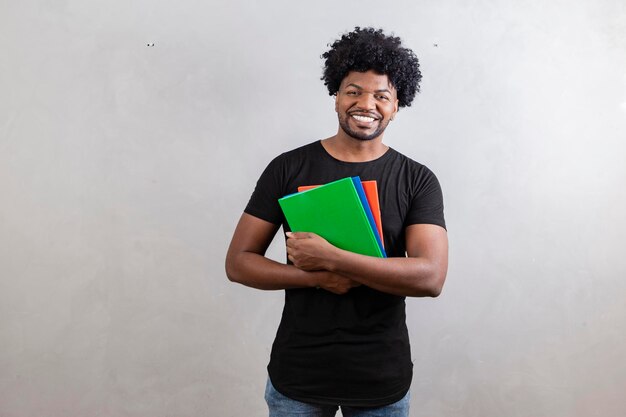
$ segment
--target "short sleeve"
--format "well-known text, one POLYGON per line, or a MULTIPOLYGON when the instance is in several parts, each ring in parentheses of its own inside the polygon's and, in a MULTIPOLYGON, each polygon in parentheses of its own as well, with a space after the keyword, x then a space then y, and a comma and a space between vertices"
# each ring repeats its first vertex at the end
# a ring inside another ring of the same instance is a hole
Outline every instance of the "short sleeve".
POLYGON ((444 213, 443 193, 439 182, 435 174, 423 165, 415 177, 414 182, 409 212, 406 219, 406 226, 413 224, 434 224, 446 228, 444 213))
POLYGON ((283 224, 284 216, 277 200, 283 196, 284 168, 282 155, 270 162, 263 172, 258 180, 251 197, 244 211, 246 213, 277 225, 283 224))

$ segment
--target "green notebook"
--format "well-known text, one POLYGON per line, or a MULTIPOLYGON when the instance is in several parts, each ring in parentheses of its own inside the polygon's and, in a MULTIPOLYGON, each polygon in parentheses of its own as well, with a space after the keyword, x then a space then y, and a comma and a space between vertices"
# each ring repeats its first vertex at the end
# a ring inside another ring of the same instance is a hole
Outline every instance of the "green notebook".
POLYGON ((384 258, 353 182, 352 178, 348 177, 302 192, 286 196, 278 200, 292 232, 310 232, 318 234, 336 247, 360 254, 384 258))

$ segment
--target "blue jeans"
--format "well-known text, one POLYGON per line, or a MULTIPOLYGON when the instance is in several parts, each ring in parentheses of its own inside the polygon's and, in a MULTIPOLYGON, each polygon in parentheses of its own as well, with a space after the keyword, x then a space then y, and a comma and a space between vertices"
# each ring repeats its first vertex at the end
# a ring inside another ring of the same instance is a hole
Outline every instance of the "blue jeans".
MULTIPOLYGON (((293 400, 276 391, 268 377, 265 394, 265 399, 269 408, 269 417, 333 417, 340 406, 334 405, 321 405, 304 403, 299 401, 293 400)), ((408 392, 406 396, 397 402, 386 406, 371 408, 341 406, 341 410, 344 417, 408 417, 409 413, 409 404, 410 396, 408 392)))

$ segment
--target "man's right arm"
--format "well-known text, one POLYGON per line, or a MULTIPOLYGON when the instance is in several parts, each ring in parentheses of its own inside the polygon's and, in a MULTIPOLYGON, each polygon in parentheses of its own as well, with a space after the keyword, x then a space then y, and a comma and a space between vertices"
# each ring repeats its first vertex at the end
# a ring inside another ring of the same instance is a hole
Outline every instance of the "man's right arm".
POLYGON ((292 265, 283 264, 269 259, 264 256, 267 249, 278 230, 279 226, 248 214, 244 213, 241 217, 235 231, 227 253, 225 265, 227 277, 231 281, 262 290, 275 290, 296 288, 319 287, 337 294, 344 294, 351 288, 360 284, 341 275, 326 271, 318 271, 310 272, 301 270, 292 265))

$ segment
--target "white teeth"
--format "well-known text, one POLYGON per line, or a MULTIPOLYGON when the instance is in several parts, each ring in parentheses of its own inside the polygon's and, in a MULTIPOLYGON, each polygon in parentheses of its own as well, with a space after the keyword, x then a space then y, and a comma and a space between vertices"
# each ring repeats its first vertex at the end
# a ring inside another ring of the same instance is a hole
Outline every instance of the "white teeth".
POLYGON ((352 115, 352 117, 359 121, 364 122, 372 122, 376 119, 372 117, 371 117, 356 115, 352 115))

